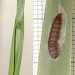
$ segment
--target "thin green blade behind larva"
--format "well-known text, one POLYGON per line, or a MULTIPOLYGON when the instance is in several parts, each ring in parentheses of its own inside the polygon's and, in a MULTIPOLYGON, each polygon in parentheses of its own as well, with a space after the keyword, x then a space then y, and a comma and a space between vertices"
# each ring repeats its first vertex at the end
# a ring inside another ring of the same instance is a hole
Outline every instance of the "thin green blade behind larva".
POLYGON ((23 50, 23 46, 24 36, 24 16, 23 16, 20 24, 22 25, 19 27, 17 27, 16 38, 16 45, 15 58, 15 66, 14 75, 19 75, 21 63, 22 54, 23 50))
POLYGON ((36 75, 71 75, 71 64, 70 66, 71 62, 71 41, 72 37, 71 39, 72 33, 72 0, 60 0, 61 1, 59 2, 59 0, 50 0, 46 0, 46 5, 45 14, 43 26, 42 32, 41 43, 39 57, 38 70, 38 74, 36 75), (65 11, 67 15, 67 21, 66 32, 65 41, 61 50, 59 50, 59 54, 60 53, 58 58, 54 59, 50 56, 48 48, 48 44, 49 30, 50 26, 48 26, 52 24, 54 17, 56 17, 56 14, 58 14, 58 5, 59 7, 60 2, 65 11), (51 24, 50 23, 51 21, 51 24))
POLYGON ((8 75, 19 75, 21 63, 22 54, 23 48, 24 32, 24 8, 25 0, 17 0, 17 14, 16 15, 14 27, 12 40, 11 49, 10 57, 9 68, 8 75))

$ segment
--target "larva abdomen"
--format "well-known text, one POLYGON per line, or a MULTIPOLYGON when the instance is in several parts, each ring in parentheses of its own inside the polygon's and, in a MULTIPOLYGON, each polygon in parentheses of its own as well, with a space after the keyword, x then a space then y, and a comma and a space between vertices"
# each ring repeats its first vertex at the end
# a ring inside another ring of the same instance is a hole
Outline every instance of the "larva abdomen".
POLYGON ((53 59, 55 59, 59 56, 58 45, 58 41, 60 37, 61 26, 62 22, 62 13, 59 13, 55 18, 52 24, 51 30, 49 34, 48 43, 48 49, 50 54, 53 59))

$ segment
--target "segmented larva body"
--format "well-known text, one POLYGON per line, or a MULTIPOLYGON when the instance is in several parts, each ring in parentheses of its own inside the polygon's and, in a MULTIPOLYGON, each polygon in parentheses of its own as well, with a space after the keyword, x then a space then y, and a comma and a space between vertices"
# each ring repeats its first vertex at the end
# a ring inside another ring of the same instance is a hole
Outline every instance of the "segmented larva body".
POLYGON ((58 45, 58 41, 60 37, 61 26, 62 22, 62 13, 59 13, 55 18, 52 24, 51 30, 49 34, 48 43, 48 49, 50 54, 53 59, 55 59, 59 56, 58 45))

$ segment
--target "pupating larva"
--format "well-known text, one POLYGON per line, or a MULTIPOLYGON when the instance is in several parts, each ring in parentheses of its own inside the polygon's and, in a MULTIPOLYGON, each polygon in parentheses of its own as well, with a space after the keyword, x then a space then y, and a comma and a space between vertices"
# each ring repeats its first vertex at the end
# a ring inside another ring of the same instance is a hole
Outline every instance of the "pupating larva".
POLYGON ((60 37, 60 34, 62 22, 62 13, 59 13, 55 18, 52 24, 51 30, 49 34, 48 43, 48 49, 50 54, 53 59, 55 59, 59 56, 58 45, 58 41, 60 37))

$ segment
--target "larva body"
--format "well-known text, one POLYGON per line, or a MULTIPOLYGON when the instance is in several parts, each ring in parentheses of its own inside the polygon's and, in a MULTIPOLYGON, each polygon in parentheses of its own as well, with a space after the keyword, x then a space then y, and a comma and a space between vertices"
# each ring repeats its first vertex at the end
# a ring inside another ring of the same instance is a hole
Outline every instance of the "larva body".
POLYGON ((61 28, 62 20, 62 13, 59 13, 55 18, 52 24, 51 30, 49 34, 48 43, 48 49, 50 54, 53 59, 56 59, 59 55, 58 46, 58 42, 60 35, 61 28))

